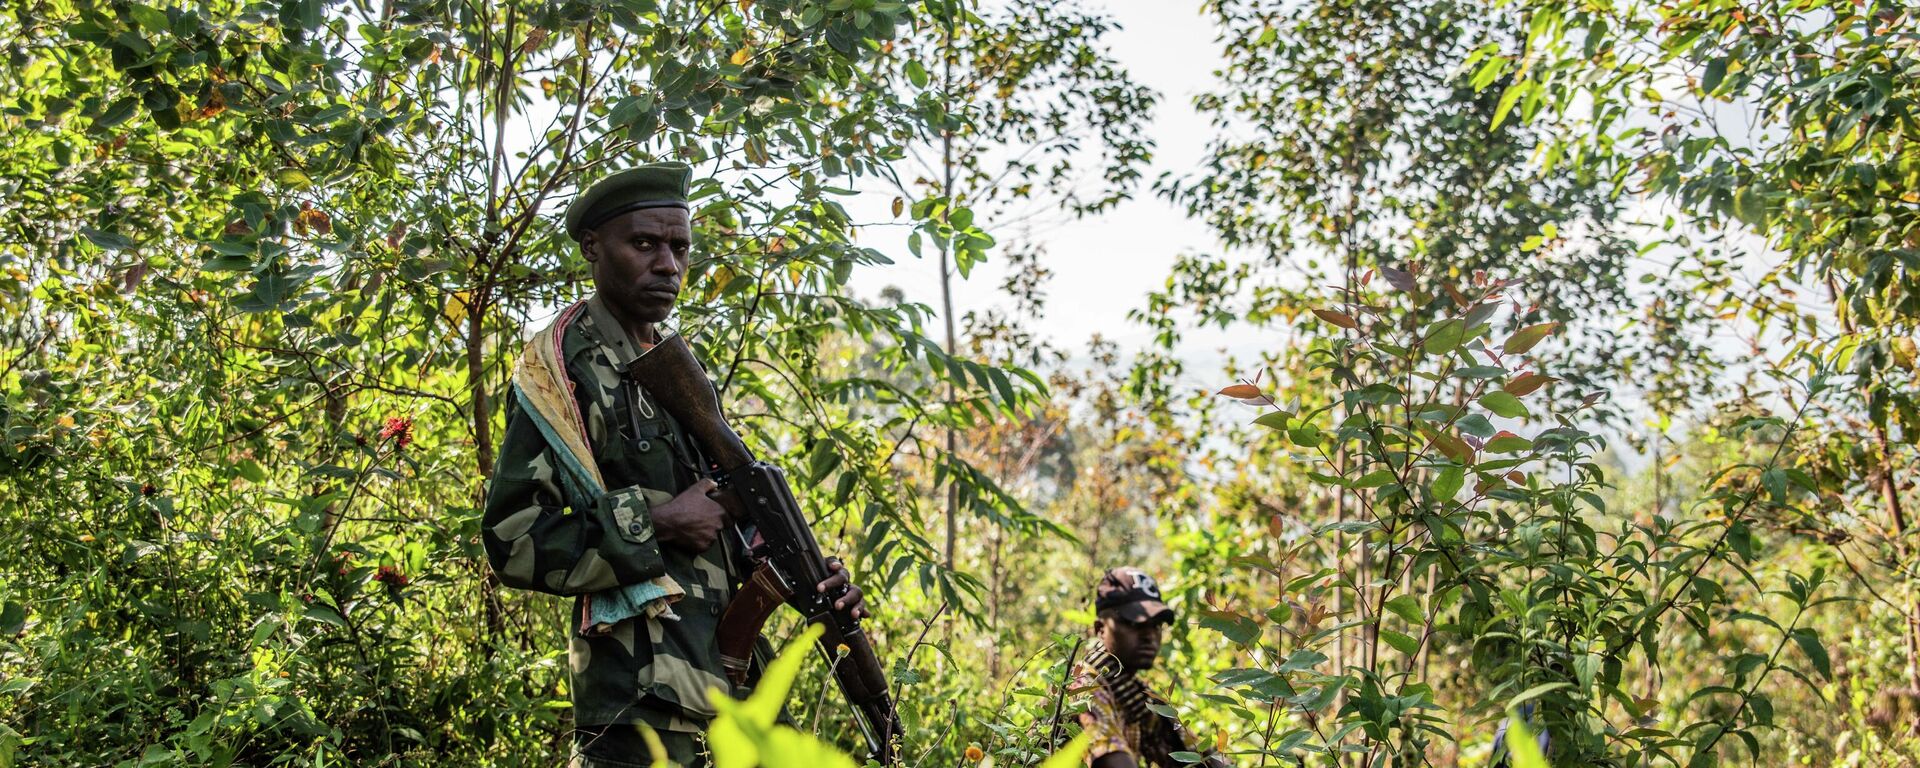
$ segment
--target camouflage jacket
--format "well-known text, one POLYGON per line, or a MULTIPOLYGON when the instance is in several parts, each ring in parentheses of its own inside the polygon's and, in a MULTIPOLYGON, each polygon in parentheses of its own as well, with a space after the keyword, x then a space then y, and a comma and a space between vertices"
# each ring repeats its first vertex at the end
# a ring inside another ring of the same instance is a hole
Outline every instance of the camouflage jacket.
POLYGON ((714 636, 717 619, 738 581, 727 535, 705 552, 693 553, 655 541, 649 509, 693 484, 696 460, 680 427, 621 373, 639 352, 595 296, 565 329, 561 350, 595 458, 609 490, 596 499, 567 498, 557 454, 515 398, 509 398, 507 425, 483 515, 482 534, 489 561, 507 586, 576 598, 568 638, 575 723, 584 726, 640 722, 665 730, 699 731, 715 712, 707 698, 708 689, 731 690, 720 665, 714 636), (687 590, 668 617, 626 619, 602 635, 584 636, 580 602, 589 593, 642 582, 666 573, 687 590))

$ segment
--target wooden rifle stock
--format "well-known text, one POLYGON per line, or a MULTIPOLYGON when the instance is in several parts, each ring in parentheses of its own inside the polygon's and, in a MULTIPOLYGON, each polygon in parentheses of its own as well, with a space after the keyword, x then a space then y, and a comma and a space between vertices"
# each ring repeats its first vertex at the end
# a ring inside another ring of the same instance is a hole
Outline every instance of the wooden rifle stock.
POLYGON ((900 726, 891 697, 885 668, 856 617, 832 606, 845 592, 822 594, 814 590, 831 572, 781 470, 755 458, 725 419, 711 383, 683 337, 675 335, 652 347, 630 366, 629 373, 661 408, 674 418, 716 466, 712 477, 730 499, 729 511, 742 515, 758 530, 758 542, 748 542, 758 568, 721 614, 716 641, 729 677, 742 685, 753 644, 771 611, 783 601, 826 629, 817 646, 831 662, 835 680, 853 708, 872 758, 883 764, 893 764, 900 726))

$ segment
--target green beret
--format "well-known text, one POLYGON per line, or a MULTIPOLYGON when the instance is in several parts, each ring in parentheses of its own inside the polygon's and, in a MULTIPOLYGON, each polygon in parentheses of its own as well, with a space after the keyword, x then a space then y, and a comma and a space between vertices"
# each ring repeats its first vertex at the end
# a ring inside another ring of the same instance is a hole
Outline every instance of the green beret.
POLYGON ((648 164, 614 174, 597 182, 573 200, 565 214, 565 227, 570 238, 578 243, 588 232, 617 216, 640 209, 663 207, 689 208, 688 191, 691 174, 690 166, 675 161, 648 164))

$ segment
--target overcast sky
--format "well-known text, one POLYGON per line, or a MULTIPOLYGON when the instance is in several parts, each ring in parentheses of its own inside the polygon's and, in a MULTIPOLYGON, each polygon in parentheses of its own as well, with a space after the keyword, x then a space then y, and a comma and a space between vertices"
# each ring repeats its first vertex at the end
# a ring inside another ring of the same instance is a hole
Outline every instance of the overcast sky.
MULTIPOLYGON (((1200 166, 1211 127, 1192 107, 1192 97, 1208 88, 1219 60, 1212 27, 1199 13, 1199 2, 1142 2, 1135 0, 1103 4, 1121 27, 1104 38, 1114 57, 1141 83, 1153 89, 1159 97, 1148 132, 1156 144, 1152 164, 1132 199, 1094 217, 1052 225, 1026 234, 999 230, 991 220, 982 224, 1003 242, 1019 236, 1042 245, 1054 275, 1047 287, 1047 313, 1031 327, 1035 334, 1074 354, 1082 353, 1095 333, 1117 343, 1128 354, 1150 341, 1150 332, 1125 318, 1129 311, 1145 306, 1147 293, 1164 285, 1175 256, 1186 252, 1220 252, 1217 242, 1202 223, 1189 219, 1174 205, 1153 195, 1146 185, 1166 171, 1182 175, 1200 166)), ((939 271, 932 247, 924 249, 925 259, 913 259, 904 245, 906 232, 893 228, 862 229, 860 243, 880 249, 898 261, 895 265, 856 273, 854 290, 869 298, 890 285, 904 291, 909 300, 923 302, 939 310, 939 271)), ((998 291, 1007 260, 996 251, 965 280, 955 282, 955 314, 1011 304, 998 291)), ((1209 374, 1219 361, 1220 335, 1194 333, 1182 356, 1209 374)), ((892 194, 866 195, 848 206, 857 218, 888 221, 892 194)))

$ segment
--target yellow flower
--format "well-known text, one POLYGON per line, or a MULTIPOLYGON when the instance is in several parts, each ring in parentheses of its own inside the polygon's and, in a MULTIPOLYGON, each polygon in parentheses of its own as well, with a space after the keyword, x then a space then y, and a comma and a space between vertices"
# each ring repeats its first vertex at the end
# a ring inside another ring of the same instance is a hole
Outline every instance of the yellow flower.
POLYGON ((58 417, 56 422, 59 427, 66 428, 72 428, 76 426, 76 421, 71 415, 63 414, 58 417))
POLYGON ((1222 730, 1217 732, 1216 741, 1216 752, 1225 753, 1228 748, 1230 739, 1227 731, 1222 730))
POLYGON ((92 534, 82 534, 78 539, 83 543, 90 543, 96 540, 92 534))
POLYGON ((985 755, 984 751, 978 745, 969 745, 965 752, 965 757, 967 761, 976 763, 984 759, 985 755))

